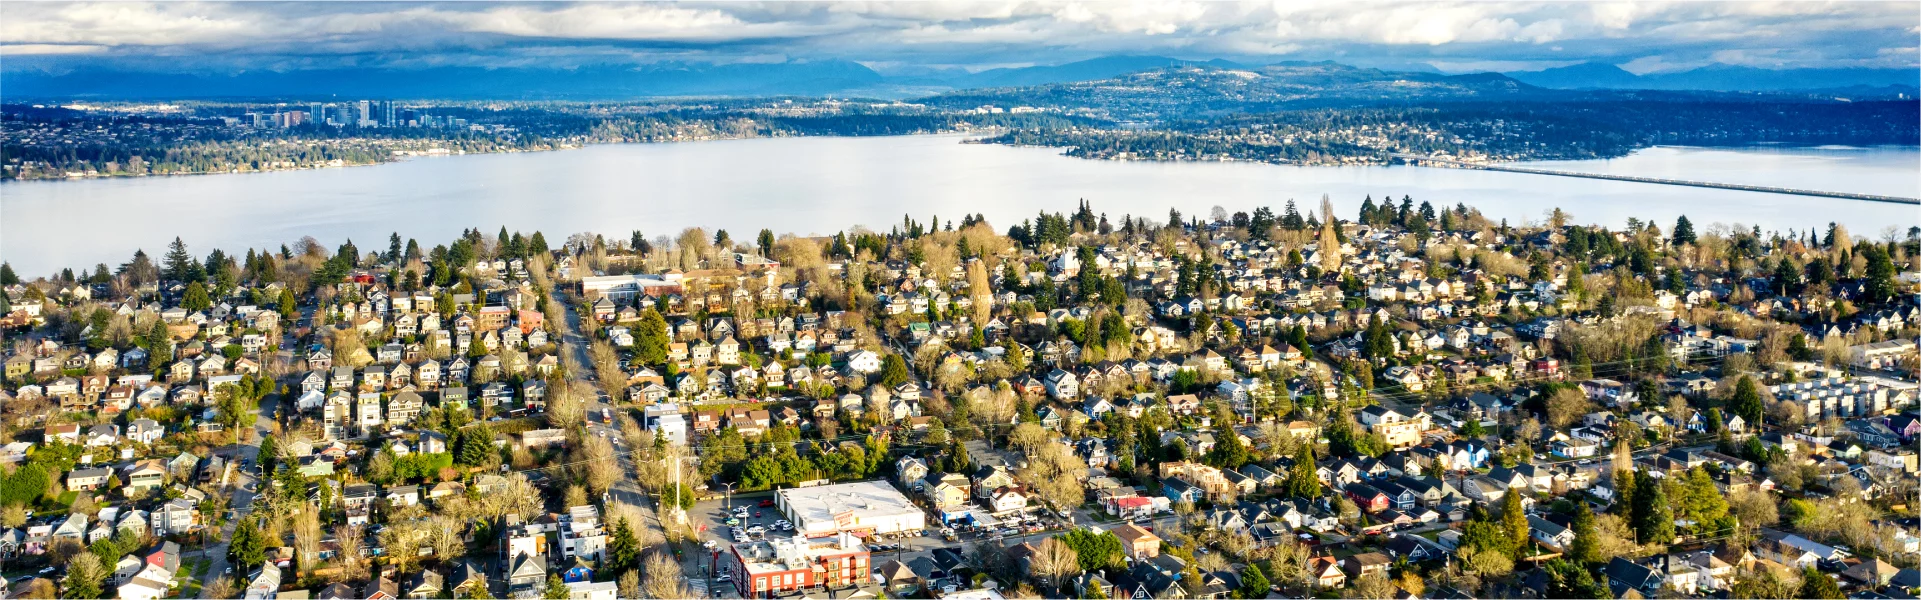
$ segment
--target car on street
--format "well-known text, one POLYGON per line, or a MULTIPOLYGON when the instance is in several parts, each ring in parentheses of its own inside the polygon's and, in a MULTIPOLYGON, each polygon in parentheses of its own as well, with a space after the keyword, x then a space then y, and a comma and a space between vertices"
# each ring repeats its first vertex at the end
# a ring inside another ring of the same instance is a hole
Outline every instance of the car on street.
POLYGON ((767 499, 759 502, 758 506, 763 507, 772 507, 776 506, 775 501, 771 499, 767 499))

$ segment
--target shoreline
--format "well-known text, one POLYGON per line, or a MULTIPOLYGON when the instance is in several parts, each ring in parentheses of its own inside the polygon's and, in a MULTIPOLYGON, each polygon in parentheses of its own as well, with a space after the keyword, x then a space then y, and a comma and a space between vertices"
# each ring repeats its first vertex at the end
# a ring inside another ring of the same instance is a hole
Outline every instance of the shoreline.
MULTIPOLYGON (((0 178, 0 185, 12 183, 41 183, 158 177, 184 177, 263 174, 389 165, 417 158, 436 158, 458 156, 548 152, 584 149, 589 147, 625 144, 668 144, 782 138, 863 138, 921 136, 962 136, 961 144, 1002 146, 1012 148, 1042 148, 1054 150, 1061 156, 1081 160, 1123 163, 1229 163, 1305 167, 1379 167, 1406 166, 1399 154, 1392 151, 1384 158, 1351 163, 1331 162, 1293 162, 1247 159, 1229 156, 1210 159, 1185 158, 1096 157, 1073 154, 1077 146, 1057 146, 992 142, 990 134, 975 130, 887 135, 811 135, 784 132, 774 135, 747 135, 684 140, 629 140, 592 142, 533 149, 507 149, 488 151, 432 154, 418 153, 399 156, 387 160, 319 166, 312 165, 240 171, 217 171, 131 174, 123 173, 57 177, 0 178)), ((1807 150, 1834 151, 1888 149, 1921 149, 1921 145, 1909 146, 1891 144, 1868 146, 1812 144, 1762 143, 1736 146, 1654 145, 1637 148, 1623 155, 1577 159, 1551 158, 1474 161, 1478 164, 1504 166, 1559 162, 1608 161, 1629 157, 1646 149, 1668 148, 1729 151, 1756 150, 1807 150)), ((1457 158, 1427 158, 1423 160, 1461 161, 1457 158)), ((1596 174, 1607 179, 1618 176, 1596 174)), ((1848 192, 1836 192, 1840 194, 1867 195, 1848 192)), ((1740 187, 1746 184, 1720 184, 1740 187)), ((1572 175, 1589 175, 1584 173, 1568 173, 1572 175)))

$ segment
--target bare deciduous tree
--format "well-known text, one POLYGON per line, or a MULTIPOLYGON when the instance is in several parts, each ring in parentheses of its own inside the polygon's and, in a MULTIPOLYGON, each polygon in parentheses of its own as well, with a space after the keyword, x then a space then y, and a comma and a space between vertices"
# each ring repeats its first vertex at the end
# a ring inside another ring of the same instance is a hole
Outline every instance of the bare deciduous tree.
POLYGON ((1050 587, 1058 589, 1062 581, 1080 572, 1077 553, 1073 548, 1057 539, 1050 537, 1036 546, 1036 551, 1030 559, 1031 574, 1050 587))
POLYGON ((672 555, 665 552, 657 551, 648 553, 643 562, 642 570, 645 574, 643 590, 649 598, 663 599, 691 598, 692 594, 686 583, 679 565, 672 555))

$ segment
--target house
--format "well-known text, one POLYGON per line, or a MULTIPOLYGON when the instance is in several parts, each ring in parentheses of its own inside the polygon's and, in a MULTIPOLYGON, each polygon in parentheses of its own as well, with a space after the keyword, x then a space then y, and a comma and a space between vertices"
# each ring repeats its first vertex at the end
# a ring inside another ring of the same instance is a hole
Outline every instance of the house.
POLYGON ((1607 578, 1607 584, 1615 597, 1624 597, 1630 590, 1639 593, 1642 597, 1653 598, 1665 584, 1665 577, 1660 573, 1647 567, 1619 557, 1614 557, 1603 567, 1602 574, 1607 578))
POLYGON ((65 485, 68 490, 92 491, 104 486, 112 475, 112 470, 104 467, 77 468, 69 472, 66 478, 65 485))
POLYGON ((1315 587, 1325 589, 1338 588, 1345 585, 1348 577, 1346 573, 1342 568, 1339 560, 1330 556, 1317 556, 1309 559, 1307 569, 1308 575, 1312 578, 1315 587))
POLYGON ((1109 531, 1120 540, 1124 553, 1130 558, 1137 560, 1149 559, 1159 555, 1162 539, 1146 529, 1132 523, 1126 523, 1109 531))
POLYGON ((158 441, 165 433, 164 427, 156 421, 146 418, 137 419, 128 427, 127 438, 132 441, 145 444, 151 444, 158 441))
POLYGON ((158 459, 147 459, 135 463, 127 468, 125 472, 126 485, 127 489, 136 491, 160 488, 165 485, 168 471, 164 463, 158 459))
POLYGON ((1574 534, 1572 530, 1537 516, 1529 515, 1527 519, 1530 532, 1530 538, 1550 548, 1557 550, 1564 550, 1570 547, 1574 540, 1574 534))

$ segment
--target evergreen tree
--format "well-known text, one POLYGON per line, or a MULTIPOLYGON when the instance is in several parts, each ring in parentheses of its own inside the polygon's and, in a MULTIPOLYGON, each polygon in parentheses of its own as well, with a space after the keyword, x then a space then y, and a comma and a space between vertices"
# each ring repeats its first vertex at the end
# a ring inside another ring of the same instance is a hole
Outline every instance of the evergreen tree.
POLYGON ((631 569, 639 568, 640 543, 629 521, 623 516, 616 521, 613 533, 607 547, 607 560, 603 570, 608 573, 617 575, 631 569))
POLYGON ((1251 563, 1241 571, 1241 586, 1235 593, 1235 598, 1250 599, 1266 598, 1271 591, 1272 585, 1260 568, 1251 563))
POLYGON ((1745 420, 1749 427, 1760 427, 1764 413, 1764 407, 1756 384, 1751 376, 1743 375, 1737 383, 1735 392, 1729 404, 1730 410, 1745 420))
POLYGON ((1600 562, 1600 552, 1598 545, 1596 519, 1592 511, 1585 502, 1577 503, 1577 511, 1572 519, 1571 528, 1575 536, 1569 550, 1569 558, 1582 566, 1600 562))
POLYGON ((157 369, 173 361, 173 351, 170 333, 165 322, 160 320, 155 320, 146 338, 149 355, 149 364, 157 369))
POLYGON ((246 518, 238 524, 229 545, 228 558, 240 568, 238 570, 245 572, 257 567, 265 561, 267 541, 257 522, 251 518, 246 518))
POLYGON ((1634 492, 1637 487, 1637 472, 1629 469, 1621 469, 1615 471, 1613 482, 1615 497, 1609 508, 1611 513, 1631 520, 1634 492))
POLYGON ((179 281, 196 281, 199 277, 200 265, 188 251, 186 246, 180 237, 176 237, 163 259, 162 275, 167 279, 179 281))
POLYGON ((571 590, 562 580, 558 574, 550 574, 542 592, 542 598, 546 600, 568 600, 571 596, 571 590))
POLYGON ((1501 518, 1504 532, 1508 537, 1512 548, 1516 549, 1517 556, 1525 554, 1530 542, 1530 529, 1528 520, 1518 494, 1511 491, 1503 497, 1501 518))
POLYGON ((665 361, 671 340, 667 324, 662 315, 650 306, 641 312, 640 320, 634 329, 634 339, 637 358, 647 364, 658 364, 665 361))
POLYGON ((1675 536, 1673 511, 1666 493, 1660 480, 1650 477, 1638 477, 1636 483, 1636 488, 1632 497, 1633 506, 1631 523, 1637 534, 1637 539, 1640 543, 1666 545, 1672 543, 1675 536))
POLYGON ((1696 233, 1690 220, 1684 214, 1678 217, 1671 235, 1672 244, 1679 245, 1691 244, 1697 241, 1696 233))
POLYGON ((1322 494, 1322 487, 1316 472, 1315 455, 1311 444, 1302 444, 1294 459, 1294 464, 1290 467, 1288 475, 1282 484, 1283 495, 1290 498, 1305 499, 1319 498, 1322 494))
POLYGON ((1899 294, 1899 288, 1895 278, 1896 269, 1887 251, 1873 244, 1864 244, 1861 251, 1866 261, 1866 278, 1863 289, 1863 299, 1869 303, 1880 303, 1892 301, 1899 294))
POLYGON ((294 318, 298 313, 298 309, 296 297, 290 288, 283 288, 280 293, 278 300, 278 305, 277 310, 283 319, 290 320, 294 318))
POLYGON ((1839 600, 1847 597, 1834 580, 1814 567, 1810 566, 1805 569, 1802 575, 1802 585, 1795 596, 1804 599, 1839 600))
POLYGON ((1545 597, 1561 599, 1589 599, 1604 600, 1614 597, 1605 586, 1599 584, 1586 567, 1573 561, 1557 559, 1548 562, 1543 566, 1549 579, 1545 597))
POLYGON ((207 289, 202 283, 196 281, 188 284, 180 303, 181 307, 194 312, 210 309, 212 305, 207 289))
POLYGON ((1239 440, 1240 436, 1231 428, 1223 428, 1215 445, 1205 456, 1203 460, 1206 464, 1225 470, 1236 470, 1249 461, 1249 454, 1244 444, 1239 440))
POLYGON ((0 285, 7 286, 15 285, 20 283, 20 279, 11 266, 10 263, 0 262, 0 285))

